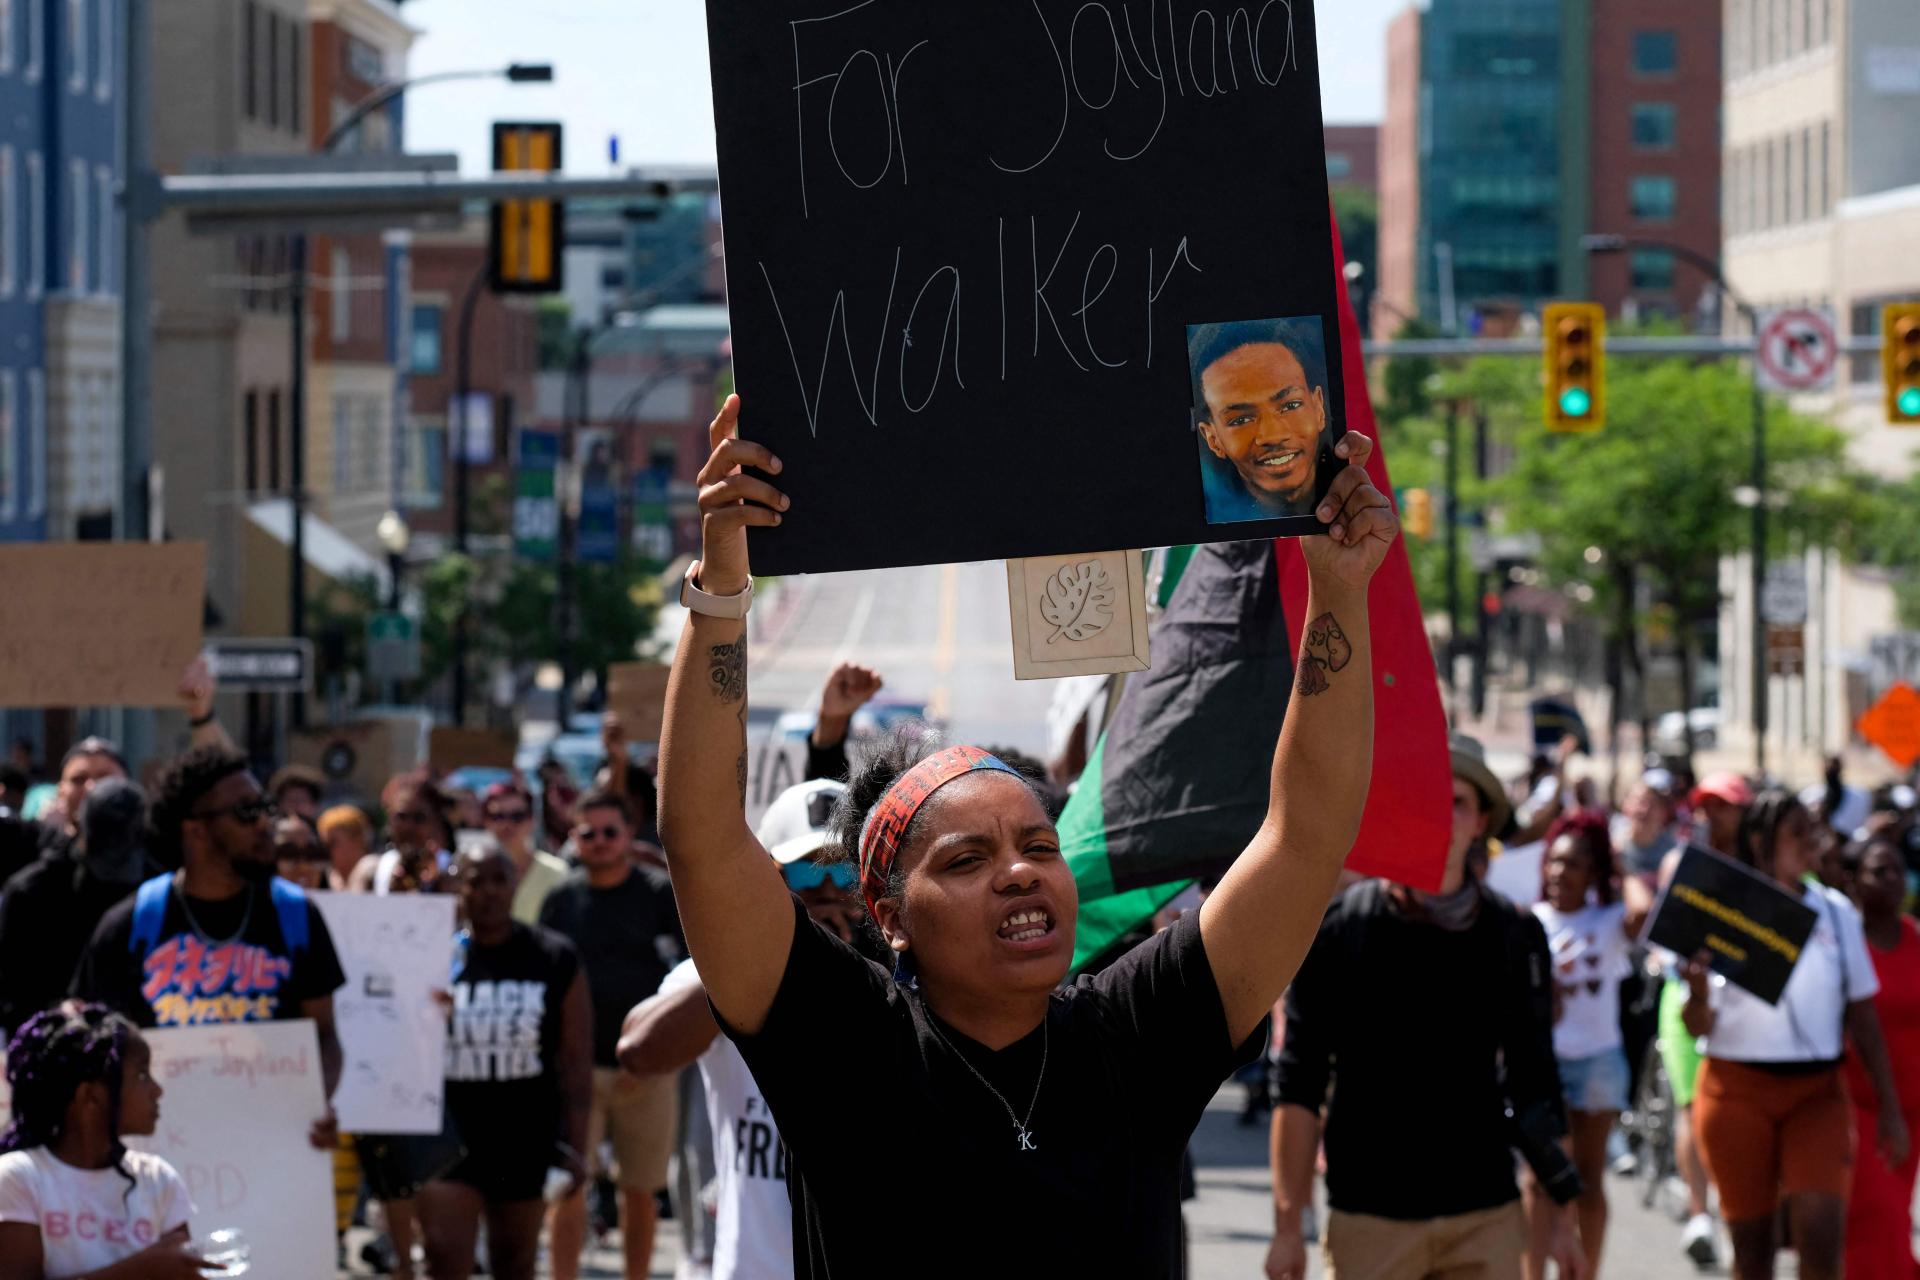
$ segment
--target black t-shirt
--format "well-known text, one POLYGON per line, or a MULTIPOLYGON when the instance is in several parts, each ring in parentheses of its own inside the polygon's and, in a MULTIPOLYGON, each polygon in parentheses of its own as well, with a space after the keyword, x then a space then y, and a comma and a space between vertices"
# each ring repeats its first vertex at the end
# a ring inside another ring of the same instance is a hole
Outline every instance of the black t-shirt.
POLYGON ((1238 1050, 1230 1042, 1220 997, 1193 912, 1104 971, 1053 994, 1045 1025, 997 1054, 942 1023, 936 1028, 920 995, 810 921, 796 898, 796 932, 783 979, 762 1030, 751 1037, 727 1028, 761 1088, 788 1149, 796 1276, 803 1280, 914 1275, 1177 1276, 1181 1263, 1179 1207, 1182 1153, 1204 1109, 1224 1079, 1266 1041, 1264 1026, 1238 1050), (976 1070, 1024 1117, 1031 1101, 1031 1150, 1022 1150, 1017 1127, 976 1070))
POLYGON ((89 874, 83 864, 69 856, 38 861, 8 880, 0 894, 0 1020, 0 1035, 9 1035, 35 1013, 54 1006, 67 996, 82 952, 106 912, 135 891, 133 883, 102 880, 89 874))
POLYGON ((130 948, 137 893, 106 912, 83 955, 73 982, 73 995, 105 1004, 145 1027, 268 1021, 300 1018, 303 1002, 329 996, 346 981, 329 933, 318 909, 307 901, 307 944, 296 951, 288 946, 268 886, 256 883, 224 902, 185 898, 176 886, 168 897, 163 923, 154 945, 141 956, 130 948))
POLYGON ((525 1150, 527 1159, 545 1160, 560 1132, 560 1091, 557 1064, 565 1000, 581 964, 573 944, 552 930, 514 922, 509 939, 496 946, 468 945, 465 962, 449 985, 453 1003, 447 1048, 446 1099, 458 1132, 469 1149, 525 1150))
POLYGON ((597 1066, 615 1067, 622 1022, 633 1006, 655 993, 667 972, 684 956, 684 943, 667 873, 641 864, 618 887, 594 889, 583 870, 576 872, 549 894, 542 907, 539 923, 567 937, 575 946, 587 976, 594 1012, 594 1060, 597 1066))
POLYGON ((1485 891, 1478 916, 1469 928, 1455 933, 1405 915, 1393 905, 1382 881, 1354 885, 1334 901, 1287 996, 1285 1036, 1274 1074, 1278 1102, 1326 1112, 1324 1135, 1329 1203, 1338 1210, 1403 1220, 1422 1220, 1494 1208, 1517 1198, 1508 1109, 1542 1101, 1559 1106, 1560 1088, 1551 1043, 1551 998, 1545 938, 1536 919, 1485 891))

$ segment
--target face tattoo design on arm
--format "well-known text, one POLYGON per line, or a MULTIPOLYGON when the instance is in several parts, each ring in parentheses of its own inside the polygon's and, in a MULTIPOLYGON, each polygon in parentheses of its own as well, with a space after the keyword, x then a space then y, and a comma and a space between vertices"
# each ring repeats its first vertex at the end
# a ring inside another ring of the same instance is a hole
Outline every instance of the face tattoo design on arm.
POLYGON ((1297 669, 1296 691, 1300 696, 1309 697, 1326 691, 1330 686, 1329 675, 1343 670, 1351 660, 1352 647, 1336 618, 1330 612, 1322 615, 1308 626, 1304 641, 1304 650, 1297 669))
MULTIPOLYGON (((710 648, 710 685, 716 696, 724 703, 738 703, 743 735, 745 730, 747 708, 746 699, 748 639, 744 629, 737 643, 715 645, 710 648)), ((737 784, 743 803, 747 795, 748 773, 748 752, 744 742, 736 763, 737 784)))

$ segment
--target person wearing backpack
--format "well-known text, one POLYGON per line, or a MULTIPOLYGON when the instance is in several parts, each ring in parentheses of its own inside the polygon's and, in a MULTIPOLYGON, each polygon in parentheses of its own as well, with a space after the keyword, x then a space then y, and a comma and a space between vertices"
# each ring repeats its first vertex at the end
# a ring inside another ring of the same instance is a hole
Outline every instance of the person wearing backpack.
MULTIPOLYGON (((316 1025, 325 1092, 330 1099, 341 1075, 342 1054, 334 1023, 333 992, 346 981, 324 920, 301 888, 275 876, 271 804, 248 769, 245 757, 222 745, 194 747, 167 767, 156 785, 151 810, 151 852, 161 865, 178 868, 153 878, 105 914, 83 954, 72 985, 75 997, 107 1005, 144 1028, 308 1018, 316 1025)), ((309 1127, 313 1146, 331 1150, 338 1135, 331 1107, 309 1127)))

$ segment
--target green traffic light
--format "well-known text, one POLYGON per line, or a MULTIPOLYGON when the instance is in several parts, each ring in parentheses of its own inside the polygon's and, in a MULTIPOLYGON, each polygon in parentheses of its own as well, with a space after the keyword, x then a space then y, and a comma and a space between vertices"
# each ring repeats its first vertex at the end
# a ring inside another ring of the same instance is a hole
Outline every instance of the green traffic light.
POLYGON ((1896 401, 1897 408, 1901 416, 1908 418, 1920 418, 1920 386, 1909 386, 1900 391, 1896 401))
MULTIPOLYGON (((1562 415, 1571 418, 1580 418, 1588 416, 1592 409, 1592 397, 1590 392, 1580 387, 1571 387, 1563 391, 1559 402, 1562 415)), ((1915 390, 1916 400, 1920 402, 1920 390, 1915 390)))

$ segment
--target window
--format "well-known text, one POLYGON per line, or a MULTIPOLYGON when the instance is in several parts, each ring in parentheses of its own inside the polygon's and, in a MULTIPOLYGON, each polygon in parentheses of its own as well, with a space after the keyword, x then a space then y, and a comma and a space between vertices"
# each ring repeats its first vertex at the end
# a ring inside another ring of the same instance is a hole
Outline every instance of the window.
POLYGON ((280 87, 281 44, 281 18, 277 11, 268 8, 265 24, 265 53, 266 71, 263 87, 265 122, 269 127, 278 127, 280 123, 281 92, 280 87))
POLYGON ((411 309, 411 338, 410 371, 415 374, 431 375, 441 373, 443 356, 442 329, 444 309, 439 303, 415 303, 411 309))
POLYGON ((381 445, 386 436, 385 428, 386 418, 385 408, 379 396, 363 398, 360 418, 361 436, 358 448, 360 467, 359 483, 364 494, 382 489, 380 471, 381 445))
POLYGON ((369 42, 348 36, 344 53, 346 69, 355 78, 369 85, 377 86, 385 80, 384 61, 381 51, 369 42))
POLYGON ((1632 33, 1632 69, 1635 75, 1646 77, 1663 77, 1675 75, 1677 69, 1677 37, 1673 30, 1643 30, 1632 33))
POLYGON ((1782 140, 1782 221, 1784 225, 1792 225, 1801 220, 1802 215, 1798 201, 1799 190, 1795 181, 1796 171, 1796 140, 1794 135, 1788 133, 1782 140))
POLYGON ((18 256, 17 230, 19 221, 14 188, 14 150, 11 144, 0 144, 0 298, 12 297, 14 291, 18 256))
POLYGON ((1342 152, 1329 152, 1327 156, 1327 171, 1330 178, 1339 179, 1350 177, 1352 170, 1352 163, 1351 156, 1342 152))
POLYGON ((296 20, 288 19, 286 25, 288 101, 285 115, 289 130, 297 135, 301 131, 303 115, 301 97, 303 28, 296 20))
POLYGON ((1675 181, 1671 178, 1662 176, 1636 176, 1630 182, 1630 212, 1635 219, 1645 221, 1667 221, 1674 217, 1677 201, 1675 181))
POLYGON ((259 17, 257 5, 251 0, 247 0, 243 9, 242 66, 242 94, 243 114, 248 119, 257 119, 259 115, 259 77, 258 73, 259 17))
POLYGON ((47 425, 45 380, 43 371, 37 368, 26 371, 27 403, 22 425, 27 445, 28 458, 26 482, 27 498, 25 515, 30 519, 45 515, 47 495, 46 458, 47 454, 47 425))
POLYGON ((0 0, 0 74, 10 73, 14 66, 14 39, 15 33, 13 0, 0 0))
POLYGON ((1813 153, 1814 135, 1810 126, 1802 131, 1800 143, 1800 172, 1799 176, 1801 220, 1811 220, 1824 214, 1815 204, 1816 194, 1813 166, 1813 153))
POLYGON ((17 450, 19 412, 17 375, 13 369, 0 368, 0 520, 11 520, 16 514, 18 502, 17 450))
POLYGON ((23 68, 25 76, 29 83, 37 83, 41 77, 44 56, 45 30, 44 3, 40 0, 25 0, 25 50, 23 68))
POLYGON ((249 495, 258 491, 260 475, 259 396, 257 391, 249 390, 243 396, 242 415, 243 443, 245 464, 244 479, 244 489, 249 495))
POLYGON ((78 295, 88 291, 88 253, 91 246, 88 220, 91 186, 86 160, 76 158, 70 161, 69 178, 69 236, 67 278, 69 289, 78 295))
POLYGON ((88 71, 86 55, 86 0, 66 0, 67 18, 67 77, 69 90, 75 93, 84 93, 88 86, 88 71))
POLYGON ((101 102, 111 99, 113 88, 113 16, 116 0, 98 0, 98 26, 96 44, 95 95, 101 102))
POLYGON ((1671 150, 1675 144, 1676 128, 1676 107, 1669 103, 1635 103, 1631 109, 1631 136, 1633 147, 1642 150, 1671 150))
POLYGON ((331 249, 330 316, 331 340, 336 343, 345 343, 351 339, 353 294, 350 256, 346 247, 337 245, 331 249))
POLYGON ((406 483, 403 490, 407 506, 417 508, 437 508, 443 501, 447 451, 447 428, 444 423, 415 422, 410 428, 408 446, 404 456, 406 483))
POLYGON ((1828 216, 1832 210, 1830 183, 1831 158, 1830 154, 1831 136, 1831 121, 1823 121, 1820 130, 1818 177, 1819 207, 1823 217, 1828 216))
POLYGON ((44 158, 37 152, 27 152, 26 157, 26 199, 27 247, 22 267, 26 296, 31 300, 41 297, 44 279, 46 250, 44 158))
POLYGON ((115 215, 116 208, 111 167, 102 164, 94 170, 98 197, 98 244, 96 274, 98 293, 110 296, 116 291, 112 269, 114 260, 115 236, 118 220, 115 215))
POLYGON ((280 432, 281 396, 278 389, 267 393, 265 430, 267 447, 266 451, 267 463, 266 473, 267 489, 278 493, 280 487, 280 432))
POLYGON ((335 496, 345 495, 353 484, 353 400, 346 396, 336 396, 333 401, 332 412, 333 489, 335 496))
POLYGON ((1660 250, 1636 250, 1631 253, 1630 266, 1630 281, 1632 289, 1662 291, 1672 290, 1675 274, 1675 263, 1672 253, 1660 250))

